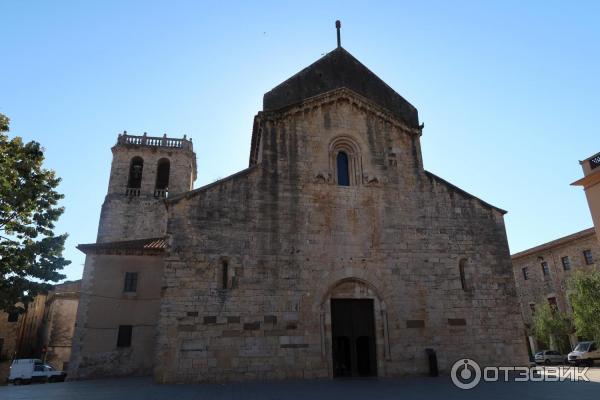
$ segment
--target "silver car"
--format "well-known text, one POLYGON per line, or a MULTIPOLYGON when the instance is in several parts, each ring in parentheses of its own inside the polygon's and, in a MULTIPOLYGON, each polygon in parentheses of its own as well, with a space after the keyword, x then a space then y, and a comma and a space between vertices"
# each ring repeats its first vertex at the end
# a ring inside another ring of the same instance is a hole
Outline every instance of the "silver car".
POLYGON ((568 354, 568 362, 577 365, 594 366, 594 360, 600 360, 600 349, 595 342, 586 341, 588 342, 581 342, 575 347, 573 351, 568 354))
POLYGON ((548 365, 553 364, 560 364, 565 362, 566 358, 565 356, 554 350, 544 350, 535 354, 534 359, 536 364, 544 364, 548 365))

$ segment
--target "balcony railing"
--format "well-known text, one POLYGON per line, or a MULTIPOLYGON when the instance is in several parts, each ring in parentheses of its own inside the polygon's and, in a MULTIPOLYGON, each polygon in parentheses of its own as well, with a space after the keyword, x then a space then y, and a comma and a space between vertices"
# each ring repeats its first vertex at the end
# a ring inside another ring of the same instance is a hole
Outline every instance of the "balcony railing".
POLYGON ((177 148, 181 149, 192 150, 192 139, 188 140, 186 134, 182 139, 168 138, 166 134, 161 137, 153 137, 149 136, 145 133, 141 136, 128 135, 124 130, 123 134, 119 134, 117 144, 136 145, 155 147, 177 148))
POLYGON ((127 188, 126 191, 126 196, 131 197, 139 197, 141 193, 141 189, 139 188, 127 188))
POLYGON ((600 153, 589 159, 590 170, 591 169, 596 169, 594 168, 600 167, 600 153))
POLYGON ((155 189, 154 192, 154 197, 160 198, 164 198, 168 197, 168 189, 155 189))
MULTIPOLYGON (((141 188, 127 188, 126 191, 126 196, 131 197, 140 197, 141 195, 141 188)), ((154 192, 154 197, 159 198, 167 198, 168 196, 168 189, 155 189, 154 192)))

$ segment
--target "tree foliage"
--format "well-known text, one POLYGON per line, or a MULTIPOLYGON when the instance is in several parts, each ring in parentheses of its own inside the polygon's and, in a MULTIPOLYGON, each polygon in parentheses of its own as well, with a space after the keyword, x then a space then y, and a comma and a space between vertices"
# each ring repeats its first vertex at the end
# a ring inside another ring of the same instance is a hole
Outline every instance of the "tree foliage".
POLYGON ((533 333, 537 340, 546 343, 551 343, 550 336, 559 337, 557 336, 567 335, 572 332, 572 326, 568 315, 551 306, 545 299, 541 299, 536 306, 535 313, 533 317, 533 333))
POLYGON ((0 113, 0 310, 11 312, 22 311, 36 294, 49 290, 49 282, 56 282, 65 277, 58 272, 71 262, 61 257, 67 234, 55 236, 53 231, 55 223, 65 209, 57 206, 58 201, 64 197, 55 190, 60 181, 52 170, 44 169, 42 165, 44 158, 43 150, 40 144, 34 141, 24 143, 20 137, 9 138, 7 134, 9 127, 9 119, 0 113))
POLYGON ((600 272, 596 270, 578 271, 570 278, 568 287, 570 295, 569 296, 571 304, 573 308, 573 317, 577 335, 590 339, 594 338, 595 340, 600 342, 600 272))

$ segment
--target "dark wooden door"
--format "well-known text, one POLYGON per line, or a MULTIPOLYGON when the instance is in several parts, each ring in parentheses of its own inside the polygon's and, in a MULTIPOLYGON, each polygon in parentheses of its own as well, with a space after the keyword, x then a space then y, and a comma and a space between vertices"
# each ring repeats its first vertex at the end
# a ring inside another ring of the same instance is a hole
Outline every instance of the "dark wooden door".
POLYGON ((332 341, 333 372, 335 377, 376 376, 375 326, 374 319, 374 308, 372 299, 331 299, 332 341))

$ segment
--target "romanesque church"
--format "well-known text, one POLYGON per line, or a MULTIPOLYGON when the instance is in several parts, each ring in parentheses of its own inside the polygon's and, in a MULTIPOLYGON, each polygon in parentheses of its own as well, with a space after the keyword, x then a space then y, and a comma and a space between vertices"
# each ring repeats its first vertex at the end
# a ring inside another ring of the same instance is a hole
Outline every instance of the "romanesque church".
POLYGON ((108 191, 101 211, 97 243, 79 245, 86 258, 69 375, 75 379, 108 376, 153 375, 158 383, 371 376, 386 377, 428 373, 427 348, 435 351, 440 370, 446 373, 458 358, 470 357, 483 365, 513 365, 526 362, 526 351, 502 211, 425 170, 420 145, 421 127, 416 108, 340 46, 265 94, 262 110, 254 117, 247 169, 195 190, 196 160, 191 139, 121 134, 112 150, 113 158, 108 191))

